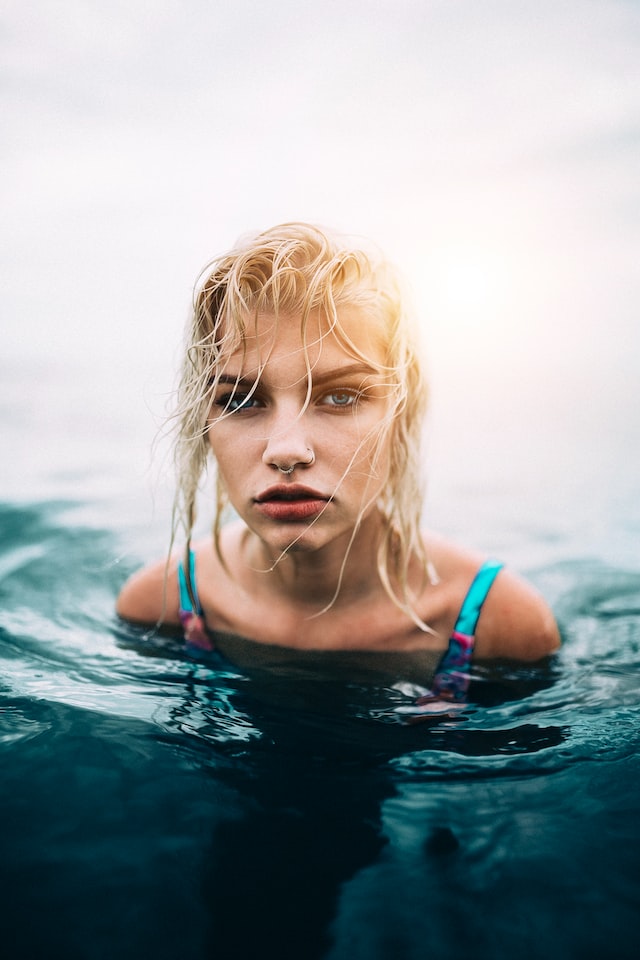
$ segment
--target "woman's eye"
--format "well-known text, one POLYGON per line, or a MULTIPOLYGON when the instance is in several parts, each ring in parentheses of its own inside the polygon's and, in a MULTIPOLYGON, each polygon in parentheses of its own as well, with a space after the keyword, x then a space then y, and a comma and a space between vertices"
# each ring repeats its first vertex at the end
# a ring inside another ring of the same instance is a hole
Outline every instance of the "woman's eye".
POLYGON ((252 409, 259 404, 254 395, 250 395, 237 393, 223 395, 215 401, 216 405, 221 408, 225 412, 233 413, 242 410, 247 410, 252 409))
POLYGON ((344 390, 337 390, 324 395, 322 402, 325 404, 337 407, 348 407, 353 405, 358 398, 358 394, 354 391, 344 390))

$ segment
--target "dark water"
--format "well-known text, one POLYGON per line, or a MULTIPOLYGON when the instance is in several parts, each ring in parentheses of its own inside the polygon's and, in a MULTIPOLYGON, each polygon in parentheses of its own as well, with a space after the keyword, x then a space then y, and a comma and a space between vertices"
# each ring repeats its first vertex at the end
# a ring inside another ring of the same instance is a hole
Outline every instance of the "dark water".
POLYGON ((468 705, 460 715, 410 725, 397 710, 410 701, 393 686, 275 671, 245 675, 218 656, 199 662, 184 656, 179 644, 124 627, 112 615, 114 595, 140 557, 120 561, 128 531, 96 522, 97 510, 63 501, 5 505, 1 510, 0 600, 3 954, 10 958, 194 958, 266 957, 339 960, 417 958, 636 958, 640 945, 639 715, 640 575, 592 560, 549 563, 530 573, 555 607, 566 640, 560 654, 547 667, 477 669, 468 705))

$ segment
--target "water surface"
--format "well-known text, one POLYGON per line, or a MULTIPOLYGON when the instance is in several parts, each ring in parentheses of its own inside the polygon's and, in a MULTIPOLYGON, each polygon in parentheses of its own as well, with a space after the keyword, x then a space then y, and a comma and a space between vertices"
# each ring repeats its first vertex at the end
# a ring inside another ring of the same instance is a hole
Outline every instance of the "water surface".
POLYGON ((592 560, 557 561, 529 572, 557 609, 565 640, 562 652, 544 667, 476 667, 468 704, 461 714, 410 725, 396 709, 409 701, 390 684, 295 674, 289 668, 243 672, 216 654, 197 660, 185 655, 180 643, 125 626, 113 616, 113 596, 137 559, 122 550, 132 528, 100 527, 98 505, 60 500, 3 504, 0 603, 3 901, 5 932, 15 957, 232 957, 419 958, 430 952, 452 960, 467 952, 479 957, 582 958, 637 955, 638 927, 640 832, 637 827, 640 612, 639 573, 592 560))

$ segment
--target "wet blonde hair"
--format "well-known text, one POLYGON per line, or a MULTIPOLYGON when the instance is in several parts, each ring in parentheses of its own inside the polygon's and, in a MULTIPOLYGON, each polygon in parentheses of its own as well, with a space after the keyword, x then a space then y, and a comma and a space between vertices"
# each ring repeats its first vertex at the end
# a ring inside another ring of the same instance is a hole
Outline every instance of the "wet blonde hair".
MULTIPOLYGON (((426 577, 427 567, 420 527, 422 500, 420 448, 427 389, 412 326, 395 270, 378 254, 335 234, 305 223, 286 223, 240 241, 231 251, 207 264, 195 286, 192 314, 187 327, 183 368, 177 396, 175 458, 177 477, 172 542, 180 525, 185 528, 187 557, 195 518, 198 488, 212 454, 207 436, 212 400, 226 358, 244 344, 249 328, 255 333, 258 314, 295 314, 299 319, 304 350, 310 312, 317 312, 348 353, 373 365, 383 377, 389 394, 388 413, 381 423, 375 439, 372 468, 380 467, 382 449, 388 450, 377 506, 385 519, 385 533, 380 544, 377 567, 382 584, 394 603, 406 611, 422 628, 427 627, 414 611, 408 582, 410 563, 418 557, 426 577), (340 325, 340 307, 355 306, 375 325, 386 358, 383 367, 362 352, 340 325)), ((223 514, 228 502, 220 477, 216 474, 215 546, 220 556, 220 532, 223 514)), ((308 397, 311 391, 312 370, 307 358, 308 397)), ((368 505, 364 504, 354 534, 368 505)))

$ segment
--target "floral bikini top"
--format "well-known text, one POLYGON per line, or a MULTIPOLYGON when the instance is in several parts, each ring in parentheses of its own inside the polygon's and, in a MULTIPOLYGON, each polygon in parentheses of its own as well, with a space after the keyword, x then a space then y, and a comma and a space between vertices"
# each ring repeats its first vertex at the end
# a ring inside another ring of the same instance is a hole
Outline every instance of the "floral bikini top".
MULTIPOLYGON (((417 702, 426 701, 433 698, 450 701, 464 701, 470 682, 470 665, 475 643, 475 632, 482 607, 492 585, 503 564, 490 559, 480 567, 465 597, 446 650, 438 663, 429 694, 417 702)), ((203 651, 214 651, 215 645, 206 627, 196 588, 195 567, 195 556, 192 550, 189 555, 189 577, 185 576, 184 564, 180 562, 178 568, 180 603, 179 617, 184 631, 185 642, 191 647, 203 651)))

